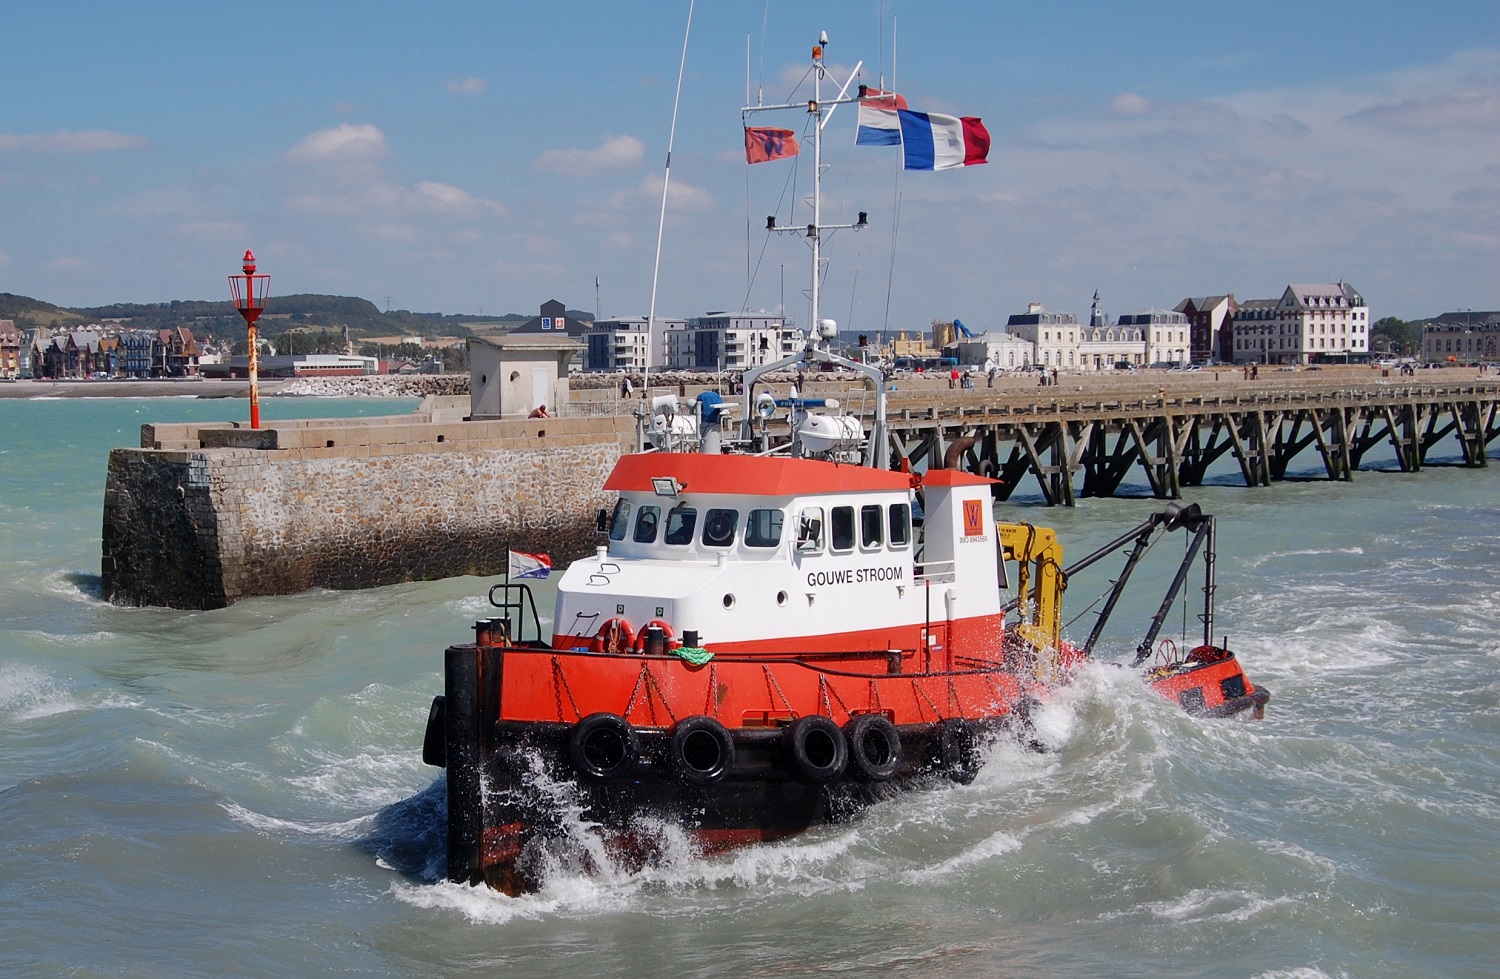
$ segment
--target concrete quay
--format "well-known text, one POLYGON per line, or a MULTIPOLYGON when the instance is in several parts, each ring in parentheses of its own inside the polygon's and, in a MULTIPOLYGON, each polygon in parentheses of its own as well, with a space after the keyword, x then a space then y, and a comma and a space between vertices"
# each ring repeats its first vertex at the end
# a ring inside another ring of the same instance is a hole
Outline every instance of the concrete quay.
POLYGON ((109 458, 103 513, 101 570, 106 598, 120 604, 202 609, 223 607, 250 596, 297 593, 311 588, 357 588, 462 575, 495 575, 505 570, 508 549, 546 552, 567 560, 591 550, 596 510, 612 503, 600 488, 618 456, 634 444, 634 420, 627 418, 580 418, 463 422, 468 399, 430 399, 415 415, 359 420, 281 422, 258 432, 232 425, 143 425, 142 448, 114 450, 109 458))

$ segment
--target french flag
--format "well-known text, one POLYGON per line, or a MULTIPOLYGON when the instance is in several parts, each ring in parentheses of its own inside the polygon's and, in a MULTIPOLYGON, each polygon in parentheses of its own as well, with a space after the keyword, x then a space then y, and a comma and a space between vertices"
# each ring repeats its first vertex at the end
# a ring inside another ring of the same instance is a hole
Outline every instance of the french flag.
POLYGON ((904 97, 896 93, 863 86, 858 106, 858 122, 856 145, 901 145, 901 130, 896 110, 908 109, 908 104, 904 97))
POLYGON ((986 163, 990 142, 990 135, 979 117, 959 117, 899 109, 898 114, 904 154, 904 168, 908 170, 941 170, 986 163))
POLYGON ((508 552, 508 577, 512 579, 532 578, 545 579, 550 575, 552 561, 549 555, 536 553, 518 552, 512 550, 508 552))

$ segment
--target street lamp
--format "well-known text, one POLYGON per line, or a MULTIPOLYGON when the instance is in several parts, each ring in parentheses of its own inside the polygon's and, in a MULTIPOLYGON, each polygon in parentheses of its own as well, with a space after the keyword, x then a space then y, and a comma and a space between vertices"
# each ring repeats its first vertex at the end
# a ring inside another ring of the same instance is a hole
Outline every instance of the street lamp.
POLYGON ((243 256, 242 275, 229 275, 229 280, 234 306, 246 322, 249 348, 248 367, 250 390, 250 428, 259 430, 257 334, 256 320, 265 309, 269 286, 270 274, 256 274, 256 261, 252 251, 248 248, 243 256))

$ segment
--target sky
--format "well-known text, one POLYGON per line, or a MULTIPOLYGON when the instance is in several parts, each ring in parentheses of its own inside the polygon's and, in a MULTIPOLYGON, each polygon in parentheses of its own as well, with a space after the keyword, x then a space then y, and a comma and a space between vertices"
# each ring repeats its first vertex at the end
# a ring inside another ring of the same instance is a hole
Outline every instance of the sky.
MULTIPOLYGON (((869 229, 826 236, 822 312, 846 330, 921 329, 941 318, 992 329, 1033 301, 1086 318, 1094 290, 1111 316, 1203 295, 1276 298, 1288 284, 1348 281, 1365 296, 1373 317, 1421 318, 1449 310, 1500 308, 1500 3, 1368 4, 1266 0, 1253 4, 866 0, 739 3, 699 0, 693 12, 670 171, 655 311, 664 318, 735 309, 781 310, 805 325, 811 260, 803 239, 765 233, 767 214, 784 226, 807 223, 812 157, 745 166, 741 106, 807 100, 811 44, 826 30, 830 75, 897 89, 915 109, 982 117, 993 139, 988 164, 940 172, 901 172, 899 149, 854 146, 854 107, 836 109, 825 130, 824 221, 848 223, 868 211, 869 229)), ((317 293, 365 297, 383 308, 462 314, 534 313, 548 299, 607 316, 649 313, 668 140, 690 2, 338 2, 0 2, 0 290, 68 306, 228 298, 227 277, 252 247, 276 294, 317 293)), ((807 132, 806 111, 757 114, 752 122, 807 132)))

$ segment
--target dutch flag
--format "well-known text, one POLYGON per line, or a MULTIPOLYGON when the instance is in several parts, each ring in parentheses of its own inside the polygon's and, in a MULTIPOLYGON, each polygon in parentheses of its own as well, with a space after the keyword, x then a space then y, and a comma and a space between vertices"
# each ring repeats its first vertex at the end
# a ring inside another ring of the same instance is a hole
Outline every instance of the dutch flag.
POLYGON ((858 122, 856 145, 901 145, 901 130, 896 110, 908 109, 908 104, 904 97, 896 93, 874 88, 864 87, 858 105, 858 122))
POLYGON ((552 563, 550 556, 545 554, 521 552, 508 550, 508 577, 512 579, 532 578, 545 579, 550 575, 552 563))

